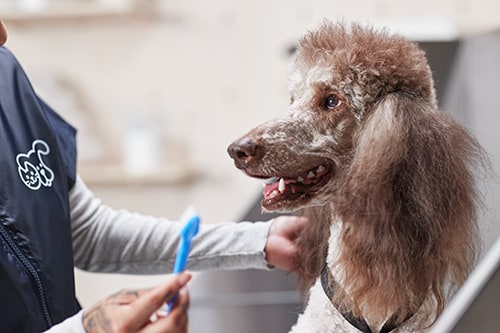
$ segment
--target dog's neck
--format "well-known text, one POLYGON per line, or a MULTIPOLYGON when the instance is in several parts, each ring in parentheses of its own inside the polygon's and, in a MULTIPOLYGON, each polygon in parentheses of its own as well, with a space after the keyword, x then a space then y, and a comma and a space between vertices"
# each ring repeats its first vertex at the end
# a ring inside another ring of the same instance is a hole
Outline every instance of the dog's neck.
MULTIPOLYGON (((341 250, 340 238, 342 230, 342 221, 334 217, 330 229, 328 252, 326 262, 327 266, 336 282, 348 295, 350 291, 345 287, 348 285, 345 280, 341 265, 336 264, 339 258, 341 250)), ((373 332, 378 332, 383 325, 387 321, 388 317, 384 317, 374 316, 373 314, 366 311, 365 312, 362 306, 361 310, 363 315, 363 318, 370 327, 373 332)))

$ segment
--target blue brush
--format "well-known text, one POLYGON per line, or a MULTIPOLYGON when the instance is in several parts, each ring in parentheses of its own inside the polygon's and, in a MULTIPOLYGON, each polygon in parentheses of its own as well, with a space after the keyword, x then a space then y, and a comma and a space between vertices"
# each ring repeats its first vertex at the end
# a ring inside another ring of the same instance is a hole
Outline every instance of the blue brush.
MULTIPOLYGON (((174 274, 178 274, 186 269, 189 253, 191 246, 191 241, 193 237, 197 234, 199 230, 200 218, 197 214, 193 214, 188 220, 183 228, 180 233, 180 240, 177 254, 173 272, 174 274)), ((176 299, 176 295, 168 304, 167 314, 168 312, 169 314, 176 299)))

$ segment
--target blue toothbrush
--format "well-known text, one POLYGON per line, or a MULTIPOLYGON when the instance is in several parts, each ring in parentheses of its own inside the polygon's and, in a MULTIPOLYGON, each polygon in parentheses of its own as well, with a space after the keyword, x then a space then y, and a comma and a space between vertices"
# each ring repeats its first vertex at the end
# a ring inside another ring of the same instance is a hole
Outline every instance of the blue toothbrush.
MULTIPOLYGON (((193 237, 197 234, 199 230, 200 218, 197 214, 193 214, 188 220, 183 228, 180 233, 180 240, 177 254, 173 272, 174 274, 178 274, 186 269, 188 257, 191 246, 191 241, 193 237)), ((169 314, 176 299, 176 295, 168 304, 167 314, 168 312, 169 314)))

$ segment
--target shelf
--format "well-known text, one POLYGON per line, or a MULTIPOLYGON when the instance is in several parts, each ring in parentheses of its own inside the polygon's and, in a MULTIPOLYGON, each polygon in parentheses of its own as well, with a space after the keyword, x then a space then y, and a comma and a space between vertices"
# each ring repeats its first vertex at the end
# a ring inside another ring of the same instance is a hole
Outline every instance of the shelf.
POLYGON ((8 22, 41 21, 74 19, 97 18, 120 17, 126 17, 134 15, 147 13, 150 14, 155 11, 148 0, 141 4, 136 1, 109 2, 103 1, 54 1, 48 1, 32 7, 26 7, 19 5, 0 3, 0 11, 2 14, 2 19, 8 22))

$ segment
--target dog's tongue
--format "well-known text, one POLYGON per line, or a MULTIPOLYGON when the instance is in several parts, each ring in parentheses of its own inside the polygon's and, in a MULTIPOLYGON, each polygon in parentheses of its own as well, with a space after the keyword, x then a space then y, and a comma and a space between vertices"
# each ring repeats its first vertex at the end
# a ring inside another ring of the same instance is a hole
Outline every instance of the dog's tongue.
POLYGON ((265 198, 269 197, 272 192, 276 190, 278 190, 279 183, 277 182, 273 182, 275 183, 267 184, 265 185, 263 190, 263 194, 265 198))
MULTIPOLYGON (((279 188, 279 181, 275 181, 275 182, 269 184, 265 184, 263 191, 263 194, 266 199, 272 195, 275 195, 279 193, 283 193, 285 192, 285 188, 289 188, 289 185, 292 184, 296 183, 296 180, 292 179, 283 179, 283 180, 285 187, 280 192, 279 188), (275 192, 274 194, 272 193, 275 192)), ((291 185, 293 191, 293 184, 292 186, 291 185)))

